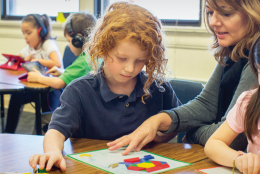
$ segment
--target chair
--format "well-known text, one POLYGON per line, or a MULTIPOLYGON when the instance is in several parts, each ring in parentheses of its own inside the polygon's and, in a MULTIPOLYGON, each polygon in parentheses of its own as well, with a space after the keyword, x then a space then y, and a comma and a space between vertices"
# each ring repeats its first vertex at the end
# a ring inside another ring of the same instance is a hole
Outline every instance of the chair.
MULTIPOLYGON (((171 81, 170 79, 170 83, 178 98, 182 103, 182 104, 186 104, 188 101, 193 100, 196 96, 200 94, 200 93, 204 87, 202 83, 192 81, 180 80, 176 79, 172 79, 171 81)), ((185 136, 186 132, 182 132, 178 134, 177 139, 177 143, 183 143, 182 140, 183 137, 185 136)))
MULTIPOLYGON (((68 45, 65 48, 63 56, 63 65, 64 69, 65 69, 73 63, 77 58, 78 57, 74 55, 74 54, 70 49, 68 45)), ((48 111, 50 112, 46 112, 42 113, 41 119, 42 131, 43 136, 46 132, 47 131, 49 122, 50 122, 53 111, 48 111)), ((36 134, 36 127, 33 132, 33 134, 36 134)))
POLYGON ((64 68, 66 68, 72 64, 77 58, 78 57, 74 55, 74 54, 70 49, 68 45, 65 47, 65 48, 63 56, 63 64, 64 68))

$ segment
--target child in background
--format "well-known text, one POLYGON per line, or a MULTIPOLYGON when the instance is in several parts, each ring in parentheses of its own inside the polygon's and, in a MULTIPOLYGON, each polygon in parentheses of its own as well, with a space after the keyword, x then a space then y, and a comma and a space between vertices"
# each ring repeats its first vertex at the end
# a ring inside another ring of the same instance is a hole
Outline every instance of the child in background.
MULTIPOLYGON (((54 66, 63 67, 62 62, 62 58, 58 48, 55 42, 52 38, 51 33, 51 23, 50 19, 47 15, 29 14, 22 19, 21 27, 25 40, 28 45, 22 50, 19 56, 23 57, 27 61, 38 61, 44 66, 48 68, 52 68, 54 66)), ((5 132, 10 133, 15 133, 19 118, 21 110, 23 109, 23 105, 30 102, 34 102, 34 93, 28 92, 27 91, 23 93, 12 94, 10 99, 8 111, 7 116, 7 121, 6 125, 5 132)), ((46 93, 41 93, 42 112, 46 112, 54 109, 59 106, 59 90, 53 90, 52 92, 46 93)))
POLYGON ((21 27, 24 37, 25 40, 28 45, 23 49, 19 55, 19 56, 24 58, 25 61, 37 61, 47 68, 52 68, 53 66, 62 67, 62 58, 58 48, 56 44, 51 35, 52 30, 51 25, 51 20, 46 14, 42 15, 34 14, 29 14, 22 19, 21 27))
POLYGON ((66 87, 61 97, 61 106, 54 111, 48 130, 45 136, 43 145, 45 154, 41 155, 37 154, 32 157, 28 160, 33 169, 39 164, 41 170, 46 166, 46 170, 49 171, 53 165, 60 167, 62 171, 66 171, 66 164, 62 154, 64 141, 70 137, 77 138, 85 138, 107 140, 112 140, 124 135, 128 134, 137 128, 144 121, 152 115, 157 113, 163 109, 171 109, 181 104, 171 87, 169 83, 164 81, 165 71, 167 60, 165 57, 165 48, 162 41, 161 23, 154 15, 145 9, 136 5, 125 3, 115 3, 110 6, 104 18, 98 20, 98 24, 92 34, 90 40, 86 45, 88 51, 91 57, 91 64, 95 72, 75 80, 66 87), (104 60, 99 69, 97 70, 98 59, 104 60), (146 71, 141 71, 145 67, 146 71))
POLYGON ((259 84, 256 88, 249 91, 243 92, 238 99, 234 107, 230 111, 227 116, 226 120, 217 130, 210 138, 207 142, 205 146, 205 152, 207 156, 217 163, 224 166, 233 167, 233 172, 236 167, 240 172, 251 174, 256 174, 260 173, 260 139, 259 135, 260 123, 260 38, 258 38, 255 43, 254 43, 250 52, 249 59, 250 65, 253 71, 258 78, 259 84), (247 153, 240 151, 233 150, 229 146, 234 139, 242 132, 246 134, 248 141, 247 153))
MULTIPOLYGON (((96 16, 82 12, 74 13, 68 17, 63 27, 64 31, 64 35, 69 43, 69 47, 74 54, 77 58, 73 63, 64 70, 63 68, 59 68, 55 66, 46 73, 58 77, 51 77, 45 76, 36 70, 28 73, 27 81, 31 82, 35 82, 47 85, 53 88, 58 89, 62 89, 67 85, 73 80, 77 78, 81 77, 85 75, 91 71, 91 67, 86 63, 90 60, 90 56, 86 53, 81 51, 86 38, 88 38, 90 31, 95 25, 96 21, 96 16)), ((48 113, 41 116, 41 122, 43 129, 43 135, 46 131, 49 123, 51 119, 52 113, 48 113)), ((34 132, 36 134, 36 128, 34 132)))
POLYGON ((84 52, 82 52, 82 48, 84 43, 84 38, 88 38, 89 33, 91 29, 95 26, 96 19, 93 15, 82 12, 77 12, 79 13, 74 13, 68 17, 64 25, 64 35, 69 43, 69 47, 75 56, 79 56, 70 66, 66 68, 64 72, 59 68, 55 66, 46 73, 59 77, 48 77, 43 75, 36 70, 28 73, 28 78, 27 78, 29 82, 36 82, 50 86, 56 89, 60 89, 65 87, 67 85, 73 80, 77 78, 81 77, 85 75, 91 71, 91 67, 87 63, 90 59, 89 55, 84 52))

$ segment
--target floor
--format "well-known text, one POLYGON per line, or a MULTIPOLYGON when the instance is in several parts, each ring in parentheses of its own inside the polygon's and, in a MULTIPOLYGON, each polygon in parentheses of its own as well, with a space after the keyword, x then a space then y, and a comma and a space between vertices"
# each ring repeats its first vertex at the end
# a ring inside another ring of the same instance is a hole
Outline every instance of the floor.
MULTIPOLYGON (((22 112, 22 113, 19 120, 18 126, 15 133, 18 134, 32 134, 34 128, 35 118, 35 114, 31 112, 22 112)), ((6 123, 7 113, 7 109, 5 109, 5 125, 6 123)), ((0 125, 0 130, 2 130, 1 123, 0 125)))

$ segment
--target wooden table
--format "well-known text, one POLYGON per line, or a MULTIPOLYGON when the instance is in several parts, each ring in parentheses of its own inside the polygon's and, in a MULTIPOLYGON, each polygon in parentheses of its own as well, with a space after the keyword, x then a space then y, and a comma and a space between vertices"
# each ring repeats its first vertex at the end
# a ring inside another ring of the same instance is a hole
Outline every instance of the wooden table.
MULTIPOLYGON (((43 136, 29 135, 7 134, 0 134, 0 172, 33 172, 28 162, 30 157, 35 154, 43 154, 43 136)), ((219 166, 207 158, 201 145, 189 144, 165 143, 151 143, 143 149, 145 150, 160 155, 189 163, 193 163, 193 165, 169 171, 164 173, 184 173, 189 174, 200 173, 194 170, 204 168, 219 166)), ((97 150, 107 148, 106 143, 109 141, 103 140, 81 139, 74 139, 72 138, 65 141, 64 152, 65 155, 75 153, 97 150)), ((102 171, 90 166, 71 159, 66 157, 65 156, 67 167, 66 173, 70 174, 93 173, 100 173, 102 174, 107 172, 102 171)), ((50 174, 57 174, 61 173, 59 169, 53 168, 50 174)))
MULTIPOLYGON (((3 101, 4 94, 11 94, 17 92, 21 92, 25 90, 36 93, 35 94, 35 106, 36 126, 36 131, 37 135, 41 135, 41 93, 49 91, 49 86, 37 83, 32 83, 20 81, 18 78, 19 77, 26 73, 26 71, 17 71, 4 69, 0 69, 0 85, 1 105, 1 123, 4 125, 4 99, 3 101)), ((4 127, 3 125, 2 127, 2 133, 4 128, 4 127)))

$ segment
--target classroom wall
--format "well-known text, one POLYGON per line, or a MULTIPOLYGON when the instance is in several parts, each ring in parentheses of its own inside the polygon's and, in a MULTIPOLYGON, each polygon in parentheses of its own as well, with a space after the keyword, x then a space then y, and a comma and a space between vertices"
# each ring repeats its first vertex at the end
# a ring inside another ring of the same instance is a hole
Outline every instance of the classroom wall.
MULTIPOLYGON (((166 48, 167 50, 166 55, 169 60, 168 67, 171 73, 167 73, 169 78, 173 78, 189 80, 202 82, 206 83, 213 71, 216 64, 211 52, 208 51, 208 46, 211 42, 210 36, 205 29, 203 23, 201 27, 171 27, 173 26, 162 27, 166 35, 166 48)), ((21 51, 22 48, 26 46, 22 33, 20 29, 20 21, 10 21, 0 20, 0 64, 4 63, 6 59, 1 55, 2 53, 17 54, 21 51)), ((67 42, 64 37, 63 34, 62 24, 58 23, 53 23, 53 36, 58 36, 57 43, 61 53, 63 56, 64 49, 67 44, 67 42)), ((94 13, 94 0, 80 0, 80 8, 81 12, 86 10, 91 13, 94 13)))

